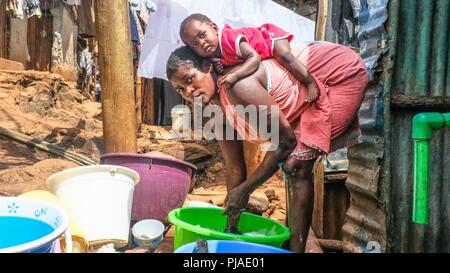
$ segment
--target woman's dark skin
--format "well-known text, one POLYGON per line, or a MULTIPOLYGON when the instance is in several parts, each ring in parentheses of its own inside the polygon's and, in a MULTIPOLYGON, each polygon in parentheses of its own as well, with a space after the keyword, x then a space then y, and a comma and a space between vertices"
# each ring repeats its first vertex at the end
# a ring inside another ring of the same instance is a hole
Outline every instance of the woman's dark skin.
MULTIPOLYGON (((239 140, 224 140, 219 142, 225 161, 227 181, 228 201, 225 211, 232 221, 238 218, 241 210, 246 207, 251 193, 259 187, 279 169, 278 164, 283 161, 283 168, 287 176, 288 184, 288 216, 291 232, 290 248, 296 252, 304 252, 311 221, 314 195, 313 193, 312 172, 314 160, 304 161, 298 160, 289 156, 296 146, 297 142, 292 128, 283 113, 279 112, 277 119, 279 123, 279 144, 276 150, 268 152, 260 165, 252 174, 248 174, 246 170, 243 153, 243 143, 239 140)), ((182 66, 173 74, 170 80, 174 88, 186 99, 191 101, 196 97, 201 99, 204 105, 212 102, 219 104, 216 85, 217 77, 211 70, 211 63, 206 59, 200 69, 182 66)), ((278 105, 264 88, 266 84, 266 78, 264 69, 261 65, 256 72, 250 76, 239 81, 227 92, 231 105, 254 105, 272 107, 278 105)), ((258 114, 266 115, 270 131, 270 110, 258 114)))

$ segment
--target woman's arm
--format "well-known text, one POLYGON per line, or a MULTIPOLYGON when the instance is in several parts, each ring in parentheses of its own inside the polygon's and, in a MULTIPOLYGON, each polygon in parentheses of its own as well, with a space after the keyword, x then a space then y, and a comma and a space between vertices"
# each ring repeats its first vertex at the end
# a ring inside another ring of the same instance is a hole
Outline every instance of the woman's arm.
POLYGON ((247 175, 246 171, 246 167, 244 159, 243 144, 241 140, 219 140, 218 142, 222 152, 224 158, 225 164, 226 176, 226 180, 227 192, 235 188, 241 184, 245 180, 247 175))
POLYGON ((241 104, 245 107, 249 105, 256 105, 269 110, 265 111, 260 111, 258 115, 262 115, 266 118, 269 130, 277 128, 272 124, 272 120, 279 123, 279 130, 278 134, 279 138, 279 144, 275 150, 267 152, 266 156, 261 164, 253 173, 249 175, 245 181, 235 188, 230 190, 229 195, 229 201, 225 213, 232 217, 237 217, 241 209, 245 207, 248 201, 249 195, 260 186, 278 170, 278 164, 284 162, 296 146, 297 142, 292 129, 286 118, 280 110, 272 116, 270 109, 278 106, 271 96, 267 93, 258 79, 258 71, 255 75, 242 80, 236 83, 234 87, 227 93, 231 103, 237 105, 241 104))
MULTIPOLYGON (((226 126, 225 117, 223 117, 224 124, 222 130, 223 136, 218 136, 216 135, 225 162, 226 178, 227 196, 224 203, 227 204, 228 200, 228 193, 235 188, 245 181, 247 174, 246 166, 244 156, 243 145, 243 141, 235 139, 226 140, 225 136, 226 132, 226 126)), ((233 231, 232 227, 237 227, 239 219, 227 217, 227 231, 231 232, 237 232, 237 230, 233 231)), ((237 136, 236 131, 234 131, 234 135, 237 136)))

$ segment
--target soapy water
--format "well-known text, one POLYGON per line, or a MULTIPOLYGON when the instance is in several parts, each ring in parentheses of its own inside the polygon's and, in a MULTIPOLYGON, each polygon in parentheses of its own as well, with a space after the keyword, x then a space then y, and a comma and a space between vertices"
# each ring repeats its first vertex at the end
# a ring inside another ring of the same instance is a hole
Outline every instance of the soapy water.
POLYGON ((276 231, 276 226, 274 226, 269 230, 265 229, 261 230, 247 232, 243 232, 243 235, 248 236, 260 237, 263 236, 273 236, 278 234, 276 231))
MULTIPOLYGON (((269 236, 273 236, 278 234, 276 231, 277 226, 272 226, 270 230, 266 229, 250 231, 242 232, 242 230, 241 229, 242 235, 246 236, 261 237, 269 236)), ((205 227, 200 226, 202 225, 197 224, 196 227, 204 228, 216 231, 223 233, 226 233, 222 230, 212 229, 205 227)))
POLYGON ((260 237, 261 236, 267 236, 265 232, 263 231, 254 231, 252 232, 244 232, 243 235, 248 236, 260 237))

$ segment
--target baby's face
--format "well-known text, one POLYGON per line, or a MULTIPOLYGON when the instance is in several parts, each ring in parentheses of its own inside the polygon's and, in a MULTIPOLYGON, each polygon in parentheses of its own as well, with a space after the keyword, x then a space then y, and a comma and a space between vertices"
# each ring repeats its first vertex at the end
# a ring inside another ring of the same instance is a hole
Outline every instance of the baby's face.
POLYGON ((196 20, 191 20, 186 26, 182 36, 183 42, 196 52, 200 56, 209 58, 212 57, 217 50, 219 45, 218 38, 218 29, 216 25, 212 23, 205 22, 201 22, 196 20))

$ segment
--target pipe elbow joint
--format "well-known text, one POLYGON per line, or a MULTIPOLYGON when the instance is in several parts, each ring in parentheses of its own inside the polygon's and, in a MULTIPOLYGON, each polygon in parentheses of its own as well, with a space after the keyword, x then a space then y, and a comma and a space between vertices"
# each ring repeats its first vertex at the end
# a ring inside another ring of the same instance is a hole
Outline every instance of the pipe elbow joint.
POLYGON ((412 129, 412 136, 414 140, 430 140, 432 137, 432 130, 441 128, 445 126, 445 116, 440 113, 433 112, 431 113, 420 113, 414 116, 413 120, 412 129))

